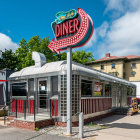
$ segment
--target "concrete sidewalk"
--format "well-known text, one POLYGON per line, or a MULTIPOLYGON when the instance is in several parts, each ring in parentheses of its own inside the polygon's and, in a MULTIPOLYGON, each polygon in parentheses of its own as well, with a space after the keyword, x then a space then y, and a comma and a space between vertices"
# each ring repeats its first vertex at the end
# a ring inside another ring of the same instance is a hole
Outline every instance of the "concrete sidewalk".
POLYGON ((128 116, 118 115, 111 116, 103 119, 99 121, 96 121, 95 123, 107 126, 108 128, 100 130, 97 132, 93 132, 93 136, 85 138, 84 140, 140 140, 140 113, 139 113, 132 116, 128 116))
POLYGON ((70 138, 68 138, 55 135, 49 135, 46 133, 41 135, 39 132, 33 131, 22 129, 9 127, 3 126, 0 125, 0 140, 73 140, 70 138))

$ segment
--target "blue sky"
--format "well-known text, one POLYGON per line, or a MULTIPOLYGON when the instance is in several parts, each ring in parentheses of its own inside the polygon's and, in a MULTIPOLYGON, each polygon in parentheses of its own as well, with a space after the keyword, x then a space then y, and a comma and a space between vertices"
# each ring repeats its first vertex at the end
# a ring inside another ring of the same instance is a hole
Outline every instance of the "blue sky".
POLYGON ((21 39, 24 38, 28 41, 32 36, 38 35, 43 38, 49 36, 50 40, 54 37, 51 27, 51 22, 55 20, 55 14, 60 11, 67 11, 72 9, 76 9, 79 7, 86 11, 91 17, 93 19, 95 30, 93 37, 87 45, 78 49, 85 49, 88 53, 88 51, 92 51, 96 59, 103 57, 105 53, 109 52, 113 55, 117 55, 119 56, 132 54, 136 55, 140 55, 140 38, 139 40, 140 32, 140 25, 137 23, 140 23, 140 1, 138 0, 78 0, 73 0, 69 1, 63 0, 58 1, 54 0, 23 0, 7 0, 3 1, 1 0, 0 9, 0 50, 3 50, 4 48, 16 50, 21 39))

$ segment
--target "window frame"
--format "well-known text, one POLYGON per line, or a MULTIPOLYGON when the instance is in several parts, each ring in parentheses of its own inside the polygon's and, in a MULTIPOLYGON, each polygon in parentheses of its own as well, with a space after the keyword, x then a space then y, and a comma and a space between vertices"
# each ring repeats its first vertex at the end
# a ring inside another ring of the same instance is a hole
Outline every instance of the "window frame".
POLYGON ((113 69, 115 69, 116 68, 116 64, 114 63, 113 62, 111 65, 112 70, 113 69), (113 64, 114 64, 114 68, 113 65, 113 64))
POLYGON ((101 70, 104 70, 104 64, 101 64, 100 67, 101 70), (103 67, 102 68, 102 66, 103 66, 103 67))
POLYGON ((136 63, 131 63, 131 67, 132 69, 136 68, 136 63), (132 65, 135 64, 135 66, 132 65))
POLYGON ((81 97, 92 97, 93 95, 93 81, 91 80, 81 79, 81 91, 81 97), (83 81, 88 81, 87 84, 88 85, 89 84, 91 87, 91 94, 89 95, 83 95, 82 92, 83 91, 82 88, 82 83, 84 83, 86 82, 82 82, 83 81), (88 83, 88 82, 89 82, 90 83, 88 83))
POLYGON ((104 97, 112 97, 112 85, 110 84, 105 84, 105 90, 104 97), (107 90, 109 94, 107 96, 107 90))
POLYGON ((133 77, 136 75, 136 71, 132 71, 131 74, 133 77))
POLYGON ((19 98, 17 97, 23 98, 28 96, 27 85, 28 87, 27 82, 28 81, 23 81, 19 82, 14 82, 10 84, 11 88, 11 97, 14 98, 19 98), (25 87, 26 93, 26 95, 24 96, 17 96, 13 95, 13 85, 16 84, 21 84, 24 83, 26 84, 26 89, 25 87))

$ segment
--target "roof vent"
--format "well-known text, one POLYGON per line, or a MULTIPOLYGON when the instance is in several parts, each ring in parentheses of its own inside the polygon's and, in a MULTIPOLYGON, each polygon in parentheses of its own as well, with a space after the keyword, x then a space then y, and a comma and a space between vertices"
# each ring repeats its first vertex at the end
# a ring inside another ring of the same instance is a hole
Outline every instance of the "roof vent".
POLYGON ((35 62, 35 67, 42 67, 45 63, 46 65, 46 58, 44 54, 37 52, 32 52, 32 58, 35 62))
POLYGON ((108 58, 110 58, 110 53, 107 53, 106 56, 108 58))

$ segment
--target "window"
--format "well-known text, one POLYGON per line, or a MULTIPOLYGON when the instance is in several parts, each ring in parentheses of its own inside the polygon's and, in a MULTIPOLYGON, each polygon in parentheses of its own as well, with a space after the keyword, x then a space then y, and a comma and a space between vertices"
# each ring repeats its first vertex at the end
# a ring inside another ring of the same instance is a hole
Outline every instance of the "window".
POLYGON ((39 104, 39 108, 47 108, 48 107, 48 103, 47 96, 48 98, 47 91, 47 81, 46 80, 43 80, 39 81, 39 90, 38 94, 39 104))
POLYGON ((136 68, 136 63, 132 63, 131 67, 134 68, 136 68))
POLYGON ((118 76, 120 74, 117 72, 109 72, 109 74, 114 76, 118 76))
POLYGON ((92 82, 93 81, 83 80, 81 82, 81 92, 82 96, 92 96, 92 82))
POLYGON ((115 69, 115 63, 112 63, 112 69, 115 69))
POLYGON ((54 95, 58 95, 58 76, 53 76, 51 77, 52 87, 52 97, 54 95))
POLYGON ((110 97, 111 97, 111 85, 107 84, 105 86, 105 96, 110 97))
POLYGON ((26 83, 27 82, 23 82, 21 83, 13 83, 12 86, 12 96, 27 96, 26 83))
POLYGON ((135 76, 136 72, 134 71, 131 72, 132 76, 135 76))
POLYGON ((32 96, 34 96, 34 79, 32 78, 33 79, 29 79, 29 97, 32 96))
POLYGON ((127 96, 132 96, 132 88, 128 87, 127 88, 127 96))
POLYGON ((136 96, 135 93, 136 95, 136 90, 135 92, 136 88, 128 87, 127 90, 127 96, 136 96))
POLYGON ((104 65, 101 65, 101 70, 104 70, 104 65))
POLYGON ((125 80, 126 75, 125 71, 124 73, 123 71, 123 77, 125 80))

